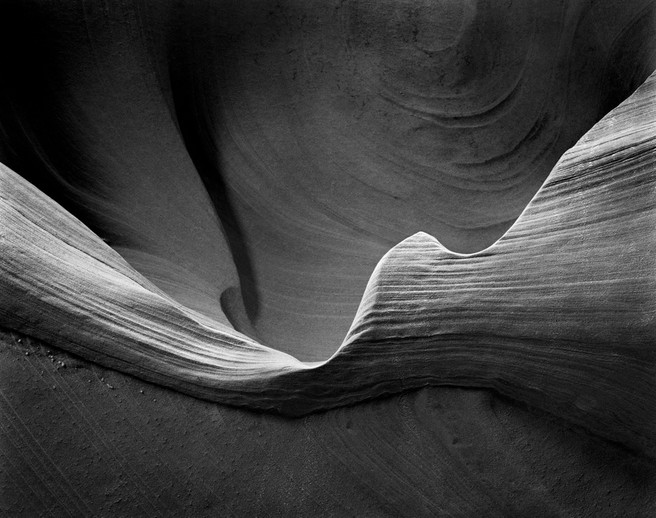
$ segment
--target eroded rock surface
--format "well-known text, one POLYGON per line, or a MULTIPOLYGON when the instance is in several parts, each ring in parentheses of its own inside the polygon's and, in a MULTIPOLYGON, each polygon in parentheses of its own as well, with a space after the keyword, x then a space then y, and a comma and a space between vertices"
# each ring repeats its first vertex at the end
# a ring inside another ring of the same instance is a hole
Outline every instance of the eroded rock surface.
POLYGON ((376 266, 345 341, 327 362, 304 363, 184 306, 151 283, 74 217, 6 167, 1 167, 3 234, 0 325, 25 332, 98 362, 209 400, 299 415, 429 384, 485 387, 548 410, 635 450, 656 456, 654 315, 656 310, 654 166, 656 162, 656 75, 652 75, 631 97, 603 119, 561 159, 542 188, 510 230, 491 247, 468 256, 447 251, 435 238, 420 232, 391 249, 376 266))
POLYGON ((5 163, 71 210, 153 282, 182 303, 219 320, 224 313, 237 329, 304 360, 325 360, 344 339, 373 267, 389 248, 418 231, 425 231, 456 252, 475 252, 493 243, 515 220, 558 160, 596 121, 644 81, 654 67, 654 10, 652 1, 553 2, 295 1, 218 1, 186 2, 3 2, 3 46, 20 51, 3 53, 2 129, 5 163))
POLYGON ((186 498, 196 514, 360 514, 373 508, 376 515, 652 515, 656 421, 655 302, 656 118, 653 2, 495 5, 484 2, 207 2, 171 3, 5 2, 0 8, 1 39, 21 50, 3 53, 0 113, 0 311, 2 347, 4 434, 9 469, 3 469, 9 511, 165 515, 186 498), (217 469, 202 448, 207 434, 224 439, 210 450, 239 467, 217 469), (211 401, 294 416, 327 412, 291 419, 198 402, 161 386, 211 401), (189 443, 180 439, 182 410, 191 420, 189 443), (176 494, 157 476, 155 465, 165 465, 176 494), (269 453, 258 483, 252 481, 263 450, 269 453), (429 386, 420 391, 370 403, 365 400, 429 386), (273 466, 282 466, 287 479, 271 483, 273 466), (242 490, 260 487, 257 498, 241 498, 242 490), (209 488, 213 482, 227 491, 220 499, 209 488), (110 394, 114 405, 109 413, 100 399, 110 394), (201 419, 208 412, 229 429, 201 419), (52 416, 53 437, 41 432, 52 416), (314 466, 330 465, 328 480, 314 466), (81 447, 96 451, 64 458, 81 447), (135 376, 113 373, 88 361, 135 376), (87 394, 84 382, 100 384, 87 394), (98 459, 111 461, 107 474, 98 459))

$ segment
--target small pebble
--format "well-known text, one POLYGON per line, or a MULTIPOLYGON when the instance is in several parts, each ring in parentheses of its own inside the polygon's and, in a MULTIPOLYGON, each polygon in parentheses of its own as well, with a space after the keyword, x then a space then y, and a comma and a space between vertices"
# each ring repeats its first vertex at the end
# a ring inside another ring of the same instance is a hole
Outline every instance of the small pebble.
POLYGON ((27 356, 31 355, 30 354, 29 351, 26 351, 25 354, 27 356))

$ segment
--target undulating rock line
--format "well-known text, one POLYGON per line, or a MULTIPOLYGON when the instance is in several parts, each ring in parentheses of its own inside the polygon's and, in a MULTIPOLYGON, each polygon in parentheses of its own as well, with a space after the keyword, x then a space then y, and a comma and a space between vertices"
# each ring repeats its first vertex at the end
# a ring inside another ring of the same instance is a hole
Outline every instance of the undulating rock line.
POLYGON ((179 304, 144 278, 88 228, 5 166, 0 173, 0 325, 31 335, 103 365, 210 400, 298 415, 426 385, 452 385, 485 387, 552 412, 602 436, 656 456, 656 299, 656 102, 656 75, 652 75, 631 97, 601 121, 561 159, 542 188, 507 234, 486 250, 470 255, 452 254, 428 234, 418 233, 392 249, 380 262, 372 276, 352 326, 340 349, 326 362, 305 364, 179 304))
POLYGON ((182 304, 304 361, 326 361, 348 331, 373 268, 389 249, 419 229, 435 236, 450 250, 469 253, 481 250, 501 237, 537 192, 558 160, 594 124, 641 85, 656 66, 656 7, 652 0, 495 1, 308 0, 174 0, 105 2, 84 0, 3 0, 0 4, 0 45, 13 51, 0 54, 0 159, 86 224, 145 277, 182 304))

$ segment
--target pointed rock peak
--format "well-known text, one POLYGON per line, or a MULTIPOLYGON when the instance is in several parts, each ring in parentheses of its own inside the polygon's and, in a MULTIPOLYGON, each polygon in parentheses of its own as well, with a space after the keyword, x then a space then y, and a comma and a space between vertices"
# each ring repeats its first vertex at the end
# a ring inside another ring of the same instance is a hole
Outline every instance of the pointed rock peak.
POLYGON ((449 258, 453 259, 458 254, 453 254, 448 250, 434 237, 427 233, 420 231, 407 238, 392 248, 381 258, 370 277, 353 321, 340 349, 362 336, 365 331, 369 334, 377 332, 378 326, 371 323, 378 318, 373 317, 381 308, 392 309, 389 305, 390 300, 399 297, 401 292, 410 291, 421 285, 428 275, 434 273, 436 262, 449 258))
POLYGON ((442 249, 446 250, 446 248, 433 236, 423 231, 419 231, 414 234, 408 237, 402 241, 397 245, 393 248, 403 245, 415 246, 419 245, 428 246, 436 246, 442 249))
POLYGON ((434 237, 426 232, 420 231, 408 237, 393 247, 382 257, 377 266, 375 271, 379 270, 384 264, 390 261, 396 261, 401 257, 406 261, 417 255, 427 254, 444 253, 451 254, 451 252, 434 237))

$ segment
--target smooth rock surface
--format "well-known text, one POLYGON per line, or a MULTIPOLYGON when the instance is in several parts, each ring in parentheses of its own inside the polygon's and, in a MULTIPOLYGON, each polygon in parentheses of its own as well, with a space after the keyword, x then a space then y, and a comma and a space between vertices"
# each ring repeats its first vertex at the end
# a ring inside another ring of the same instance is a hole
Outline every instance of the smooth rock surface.
POLYGON ((651 1, 539 3, 357 1, 325 2, 54 2, 8 0, 0 4, 0 37, 3 47, 0 82, 0 167, 0 475, 0 511, 9 515, 236 516, 653 516, 656 445, 655 270, 656 75, 654 5, 651 1))
POLYGON ((435 238, 420 232, 391 249, 376 266, 344 344, 328 361, 305 364, 183 306, 154 286, 76 219, 7 168, 0 166, 0 213, 6 225, 1 239, 0 324, 39 338, 104 365, 213 401, 298 415, 426 385, 453 385, 488 388, 551 412, 632 449, 656 457, 656 368, 654 340, 656 333, 656 235, 653 228, 656 215, 656 73, 627 100, 609 114, 566 154, 512 228, 490 248, 468 256, 447 251, 435 238))
POLYGON ((629 95, 656 67, 656 17, 652 0, 540 2, 353 0, 316 1, 230 0, 130 2, 5 0, 0 7, 2 45, 15 51, 2 54, 0 159, 78 216, 150 280, 179 301, 216 319, 224 314, 240 331, 306 361, 326 360, 344 339, 373 268, 389 248, 418 231, 425 231, 456 252, 475 252, 496 241, 527 205, 558 160, 597 120, 629 95))

